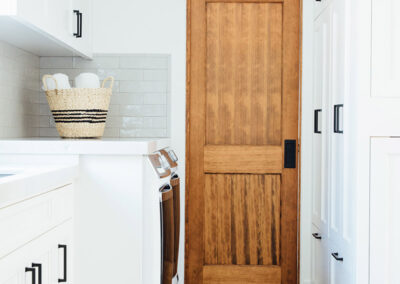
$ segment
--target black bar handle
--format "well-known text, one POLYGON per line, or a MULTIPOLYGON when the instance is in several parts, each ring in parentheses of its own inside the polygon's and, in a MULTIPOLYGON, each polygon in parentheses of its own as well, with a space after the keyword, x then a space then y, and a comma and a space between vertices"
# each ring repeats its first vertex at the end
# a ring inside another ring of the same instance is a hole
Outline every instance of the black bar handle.
POLYGON ((38 284, 42 284, 42 264, 36 263, 32 263, 32 267, 34 268, 38 268, 38 284))
POLYGON ((314 110, 314 133, 320 134, 322 133, 320 129, 319 114, 321 111, 322 113, 322 109, 318 109, 314 110))
POLYGON ((343 257, 339 257, 339 253, 337 252, 335 253, 330 254, 335 258, 335 260, 339 261, 343 261, 343 257))
POLYGON ((36 269, 32 267, 26 267, 25 270, 26 274, 28 272, 32 273, 31 283, 34 284, 36 284, 36 269))
POLYGON ((83 18, 83 14, 81 11, 79 14, 79 36, 77 37, 81 38, 82 36, 82 32, 83 18))
POLYGON ((312 236, 316 239, 320 240, 323 238, 317 233, 313 233, 312 236))
POLYGON ((63 249, 63 278, 59 279, 58 280, 59 283, 67 282, 67 245, 60 245, 59 243, 58 247, 59 249, 63 249))
POLYGON ((343 107, 343 104, 336 104, 338 105, 334 105, 334 133, 343 133, 343 129, 340 129, 340 111, 343 107))
POLYGON ((80 15, 79 17, 80 13, 79 10, 74 10, 72 11, 76 14, 77 20, 77 29, 76 33, 73 34, 74 36, 78 38, 79 37, 79 33, 80 29, 79 31, 80 21, 80 15))

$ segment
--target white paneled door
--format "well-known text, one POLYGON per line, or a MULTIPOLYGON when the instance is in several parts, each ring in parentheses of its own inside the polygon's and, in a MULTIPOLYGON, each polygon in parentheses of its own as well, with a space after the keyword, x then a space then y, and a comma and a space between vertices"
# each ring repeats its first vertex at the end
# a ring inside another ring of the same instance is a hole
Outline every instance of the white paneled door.
POLYGON ((370 198, 370 284, 395 284, 400 283, 400 276, 399 272, 400 262, 400 221, 399 223, 400 210, 400 138, 373 138, 371 142, 371 175, 370 198))
POLYGON ((326 237, 328 230, 327 224, 328 220, 328 183, 326 179, 326 174, 328 162, 326 159, 328 158, 327 137, 327 128, 328 124, 326 120, 327 103, 329 86, 329 55, 330 37, 329 12, 325 11, 316 22, 314 30, 314 49, 315 53, 314 62, 314 89, 313 93, 314 117, 313 150, 313 214, 313 223, 320 231, 324 238, 326 237))

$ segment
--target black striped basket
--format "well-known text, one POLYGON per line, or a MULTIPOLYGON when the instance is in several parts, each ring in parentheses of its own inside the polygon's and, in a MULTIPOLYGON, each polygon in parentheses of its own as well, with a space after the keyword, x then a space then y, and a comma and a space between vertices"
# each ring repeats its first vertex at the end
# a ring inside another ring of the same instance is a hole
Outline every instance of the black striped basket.
POLYGON ((103 136, 111 97, 114 78, 110 76, 103 81, 101 88, 82 88, 58 89, 58 84, 54 77, 50 75, 43 75, 43 85, 46 92, 46 97, 54 118, 57 130, 60 136, 64 138, 99 138, 103 136), (55 82, 56 90, 48 90, 46 80, 48 78, 52 78, 55 82), (109 87, 105 89, 105 82, 110 81, 109 87))

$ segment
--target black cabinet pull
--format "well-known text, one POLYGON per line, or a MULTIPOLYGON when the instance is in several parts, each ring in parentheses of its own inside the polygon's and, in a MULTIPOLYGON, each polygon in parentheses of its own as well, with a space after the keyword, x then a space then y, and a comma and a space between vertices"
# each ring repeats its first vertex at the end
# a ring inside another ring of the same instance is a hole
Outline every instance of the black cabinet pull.
POLYGON ((58 245, 59 250, 60 249, 63 249, 63 278, 58 280, 59 283, 66 282, 67 282, 67 245, 58 245))
POLYGON ((338 261, 343 261, 343 257, 339 257, 339 253, 337 252, 335 253, 330 254, 338 261))
POLYGON ((320 134, 322 133, 320 129, 319 114, 321 111, 322 113, 322 109, 318 109, 314 110, 314 133, 320 134))
POLYGON ((77 18, 77 29, 76 33, 72 34, 77 38, 81 38, 82 36, 82 13, 78 10, 74 10, 72 11, 76 14, 77 18))
POLYGON ((32 273, 31 276, 32 276, 31 279, 32 279, 31 282, 32 284, 36 284, 36 269, 32 267, 26 267, 25 270, 26 274, 28 272, 32 273))
POLYGON ((79 30, 79 38, 83 37, 82 36, 82 32, 83 20, 83 14, 81 11, 79 14, 80 21, 79 30))
POLYGON ((341 124, 340 117, 340 112, 343 108, 343 104, 336 104, 338 105, 334 105, 334 133, 343 133, 343 129, 340 129, 340 122, 341 124))
POLYGON ((320 240, 323 238, 317 233, 313 233, 312 236, 316 239, 320 240))
POLYGON ((32 267, 34 268, 38 268, 38 284, 42 284, 42 264, 36 263, 32 263, 32 267))

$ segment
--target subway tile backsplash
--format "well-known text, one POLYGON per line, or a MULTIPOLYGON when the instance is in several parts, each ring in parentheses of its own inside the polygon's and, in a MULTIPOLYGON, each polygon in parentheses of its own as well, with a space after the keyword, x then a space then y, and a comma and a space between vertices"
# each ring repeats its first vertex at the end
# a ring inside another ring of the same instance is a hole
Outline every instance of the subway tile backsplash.
POLYGON ((39 90, 40 86, 39 79, 39 57, 18 48, 7 43, 0 41, 0 138, 14 138, 38 136, 41 122, 39 118, 39 90))
MULTIPOLYGON (((141 55, 137 54, 125 55, 96 55, 92 61, 83 59, 79 57, 40 57, 40 78, 45 74, 64 73, 68 75, 72 84, 75 77, 83 72, 92 72, 98 74, 101 80, 109 76, 114 76, 115 80, 109 113, 106 124, 105 137, 169 137, 169 114, 168 110, 170 94, 170 55, 141 55)), ((46 99, 44 91, 40 91, 37 125, 40 129, 38 135, 46 137, 51 136, 58 136, 46 99)))

